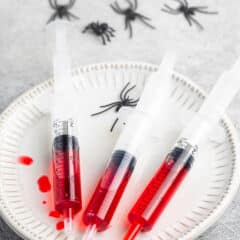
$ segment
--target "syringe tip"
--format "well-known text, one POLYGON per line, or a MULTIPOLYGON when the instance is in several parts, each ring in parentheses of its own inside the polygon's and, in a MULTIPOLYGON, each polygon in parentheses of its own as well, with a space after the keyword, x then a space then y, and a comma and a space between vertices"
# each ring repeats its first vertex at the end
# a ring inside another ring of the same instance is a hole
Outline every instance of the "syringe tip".
POLYGON ((95 235, 96 231, 97 231, 96 226, 97 225, 89 225, 87 228, 87 229, 84 234, 82 240, 92 240, 94 235, 95 235))
POLYGON ((73 234, 73 223, 71 218, 65 218, 64 221, 64 231, 67 236, 69 236, 73 234))
POLYGON ((131 226, 124 237, 123 240, 134 240, 135 238, 142 229, 142 225, 137 223, 132 225, 131 226))
POLYGON ((67 236, 72 236, 73 234, 73 218, 74 216, 72 208, 69 208, 65 210, 64 213, 64 231, 67 236))

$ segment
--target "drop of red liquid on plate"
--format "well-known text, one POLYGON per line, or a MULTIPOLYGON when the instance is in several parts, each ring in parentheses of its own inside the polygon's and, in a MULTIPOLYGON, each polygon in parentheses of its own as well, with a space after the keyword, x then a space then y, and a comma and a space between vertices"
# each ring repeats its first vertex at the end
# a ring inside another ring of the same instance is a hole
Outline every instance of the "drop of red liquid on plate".
POLYGON ((46 201, 42 201, 42 205, 43 203, 44 205, 48 203, 46 201))
POLYGON ((42 176, 38 179, 37 183, 38 183, 39 190, 42 192, 49 192, 51 190, 51 186, 48 176, 42 176))
POLYGON ((64 222, 62 221, 58 222, 56 224, 56 230, 58 230, 59 231, 64 229, 64 222))
POLYGON ((56 211, 50 211, 49 214, 50 217, 56 218, 60 218, 60 213, 56 211))
POLYGON ((22 156, 18 157, 18 162, 23 165, 28 166, 32 164, 33 163, 33 159, 31 157, 27 156, 22 156))

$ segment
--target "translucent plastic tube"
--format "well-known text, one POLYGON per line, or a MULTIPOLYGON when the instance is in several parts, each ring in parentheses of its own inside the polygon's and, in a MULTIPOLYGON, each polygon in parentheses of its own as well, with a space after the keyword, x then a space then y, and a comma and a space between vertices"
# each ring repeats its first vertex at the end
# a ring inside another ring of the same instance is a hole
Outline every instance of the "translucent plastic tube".
POLYGON ((129 213, 128 218, 132 225, 123 240, 131 240, 135 238, 137 234, 141 231, 150 231, 160 216, 178 188, 184 179, 191 167, 194 161, 194 155, 197 150, 196 146, 189 144, 186 139, 180 139, 173 149, 169 153, 149 183, 129 213))
POLYGON ((53 169, 53 183, 54 195, 55 209, 64 216, 64 227, 67 235, 71 235, 73 231, 73 217, 81 210, 82 206, 81 190, 80 169, 79 144, 77 133, 77 113, 74 107, 75 101, 73 89, 72 85, 71 66, 67 43, 67 23, 60 21, 54 22, 56 29, 56 47, 53 61, 54 69, 54 93, 52 117, 53 143, 52 151, 53 169))

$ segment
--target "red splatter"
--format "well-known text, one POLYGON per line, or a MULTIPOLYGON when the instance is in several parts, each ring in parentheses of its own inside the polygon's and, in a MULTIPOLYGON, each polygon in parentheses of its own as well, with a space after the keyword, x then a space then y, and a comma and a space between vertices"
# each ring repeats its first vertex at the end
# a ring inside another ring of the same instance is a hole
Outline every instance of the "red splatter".
POLYGON ((18 157, 18 162, 23 165, 28 166, 32 164, 33 163, 33 159, 31 157, 27 156, 22 156, 18 157))
POLYGON ((43 203, 44 205, 48 203, 46 201, 42 201, 42 205, 43 203))
POLYGON ((64 229, 64 222, 62 221, 60 221, 56 223, 56 230, 60 231, 64 229))
POLYGON ((50 217, 56 218, 60 218, 60 213, 56 211, 50 211, 49 214, 50 217))
POLYGON ((38 183, 39 190, 42 192, 49 192, 51 189, 51 184, 49 180, 48 176, 42 176, 38 179, 37 183, 38 183))

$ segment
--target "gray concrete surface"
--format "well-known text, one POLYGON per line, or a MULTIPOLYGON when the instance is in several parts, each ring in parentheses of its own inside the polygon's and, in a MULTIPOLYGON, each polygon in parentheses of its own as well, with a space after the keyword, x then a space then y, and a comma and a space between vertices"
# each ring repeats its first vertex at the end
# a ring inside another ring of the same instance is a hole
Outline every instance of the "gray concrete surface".
MULTIPOLYGON (((141 61, 158 64, 166 48, 175 48, 180 55, 176 70, 186 75, 208 91, 222 71, 229 67, 240 54, 240 1, 232 0, 192 0, 190 4, 199 5, 207 5, 210 9, 220 11, 218 16, 196 15, 206 29, 200 33, 194 25, 191 29, 182 16, 170 16, 160 11, 164 3, 175 4, 172 0, 150 0, 146 1, 140 0, 139 11, 152 18, 152 23, 158 28, 154 31, 147 28, 138 22, 134 23, 134 36, 132 40, 128 40, 128 33, 124 31, 124 25, 123 18, 114 14, 108 5, 112 0, 79 0, 72 11, 80 17, 80 21, 76 23, 77 33, 73 35, 72 40, 74 65, 124 60, 135 61, 141 61), (106 21, 117 29, 116 38, 107 46, 102 46, 98 40, 90 35, 84 35, 80 32, 86 24, 94 20, 106 21)), ((36 1, 30 0, 9 0, 0 2, 0 111, 4 110, 12 100, 29 88, 49 78, 51 73, 49 30, 46 29, 45 24, 51 13, 47 0, 36 1)), ((240 192, 231 206, 217 224, 205 233, 200 240, 240 240, 239 224, 240 220, 240 192)), ((20 240, 7 226, 4 222, 0 220, 0 240, 20 240)), ((240 95, 228 111, 237 127, 240 117, 240 95)), ((126 3, 122 0, 121 3, 126 3)))

